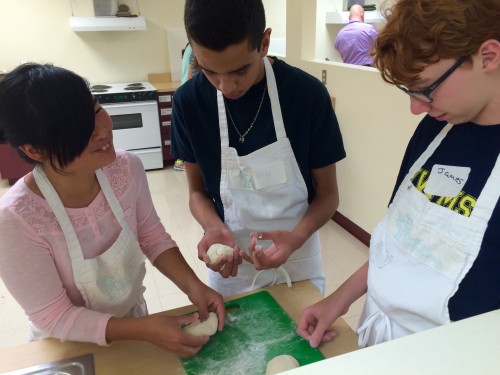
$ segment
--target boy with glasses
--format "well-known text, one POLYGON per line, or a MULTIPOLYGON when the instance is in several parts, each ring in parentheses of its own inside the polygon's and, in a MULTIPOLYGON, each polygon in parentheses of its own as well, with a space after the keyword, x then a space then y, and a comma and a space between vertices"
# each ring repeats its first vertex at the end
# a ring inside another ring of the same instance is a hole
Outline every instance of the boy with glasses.
POLYGON ((405 154, 387 214, 372 233, 369 260, 332 294, 303 312, 298 330, 314 347, 336 335, 329 327, 336 318, 345 313, 356 299, 367 293, 365 305, 358 327, 359 344, 362 348, 500 308, 500 124, 500 2, 496 0, 399 0, 387 14, 387 22, 376 43, 375 64, 381 72, 382 78, 410 95, 410 108, 413 114, 428 113, 414 133, 405 154))

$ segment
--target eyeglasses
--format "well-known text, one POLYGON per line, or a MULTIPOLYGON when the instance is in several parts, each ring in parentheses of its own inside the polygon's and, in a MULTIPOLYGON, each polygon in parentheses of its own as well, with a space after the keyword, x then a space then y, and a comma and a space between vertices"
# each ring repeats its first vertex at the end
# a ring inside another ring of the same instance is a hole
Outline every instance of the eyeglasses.
POLYGON ((403 91, 407 94, 422 102, 427 103, 432 103, 433 99, 430 97, 430 93, 434 90, 464 62, 468 59, 468 56, 463 56, 456 61, 452 66, 433 83, 428 87, 421 90, 411 90, 404 86, 400 85, 396 85, 399 89, 403 91))

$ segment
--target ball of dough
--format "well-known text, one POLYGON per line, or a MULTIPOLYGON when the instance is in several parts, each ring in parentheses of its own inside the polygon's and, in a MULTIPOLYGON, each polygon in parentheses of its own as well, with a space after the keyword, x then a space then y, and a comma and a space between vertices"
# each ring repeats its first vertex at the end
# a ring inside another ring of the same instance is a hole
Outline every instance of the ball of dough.
POLYGON ((218 324, 218 320, 217 315, 213 312, 209 312, 209 317, 203 322, 199 319, 185 327, 183 329, 190 334, 196 336, 200 337, 205 336, 211 336, 215 334, 217 330, 218 324))
POLYGON ((289 355, 280 355, 273 358, 268 362, 266 371, 266 375, 272 375, 280 373, 289 370, 300 367, 300 365, 297 360, 293 357, 289 355))
POLYGON ((207 252, 211 264, 217 263, 221 257, 229 255, 233 255, 234 249, 226 245, 218 243, 211 245, 207 252))

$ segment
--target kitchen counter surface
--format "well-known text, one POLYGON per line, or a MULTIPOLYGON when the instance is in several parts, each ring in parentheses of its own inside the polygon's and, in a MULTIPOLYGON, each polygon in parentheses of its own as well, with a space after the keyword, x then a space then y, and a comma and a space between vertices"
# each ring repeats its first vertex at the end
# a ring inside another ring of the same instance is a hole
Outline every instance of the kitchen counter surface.
MULTIPOLYGON (((138 374, 159 375, 186 374, 178 357, 172 354, 145 342, 126 341, 114 342, 110 347, 103 347, 92 344, 72 342, 61 342, 55 339, 46 339, 13 347, 0 349, 0 373, 14 370, 48 362, 60 360, 88 353, 93 353, 97 374, 116 375, 138 374)), ((282 285, 265 288, 274 298, 295 322, 297 322, 304 307, 319 301, 322 297, 315 287, 308 281, 293 283, 292 289, 282 285)), ((337 332, 337 337, 332 341, 321 346, 320 350, 327 358, 350 352, 357 349, 357 336, 341 317, 334 324, 334 328, 337 332)), ((181 315, 195 311, 194 306, 186 306, 160 313, 167 315, 181 315)), ((243 293, 227 299, 228 301, 251 293, 243 293)))
POLYGON ((152 74, 148 74, 148 81, 155 87, 158 92, 172 92, 176 90, 180 85, 180 81, 171 81, 171 73, 154 73, 152 74))

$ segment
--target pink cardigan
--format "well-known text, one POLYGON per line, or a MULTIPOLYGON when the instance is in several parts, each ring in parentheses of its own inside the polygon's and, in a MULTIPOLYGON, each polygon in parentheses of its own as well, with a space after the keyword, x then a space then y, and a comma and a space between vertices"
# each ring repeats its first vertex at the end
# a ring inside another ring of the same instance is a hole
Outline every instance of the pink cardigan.
MULTIPOLYGON (((105 338, 106 325, 112 315, 86 309, 80 293, 74 283, 72 268, 64 236, 54 215, 45 200, 31 191, 21 178, 0 200, 0 276, 9 291, 23 308, 33 324, 54 337, 64 340, 91 342, 107 346, 105 338)), ((121 151, 114 162, 103 169, 120 203, 130 227, 137 236, 141 247, 147 258, 153 263, 162 252, 177 246, 162 224, 154 208, 149 190, 145 172, 138 157, 133 154, 121 151)), ((120 228, 101 190, 95 199, 88 207, 75 209, 66 209, 77 234, 85 259, 91 258, 102 253, 117 238, 120 228)))

